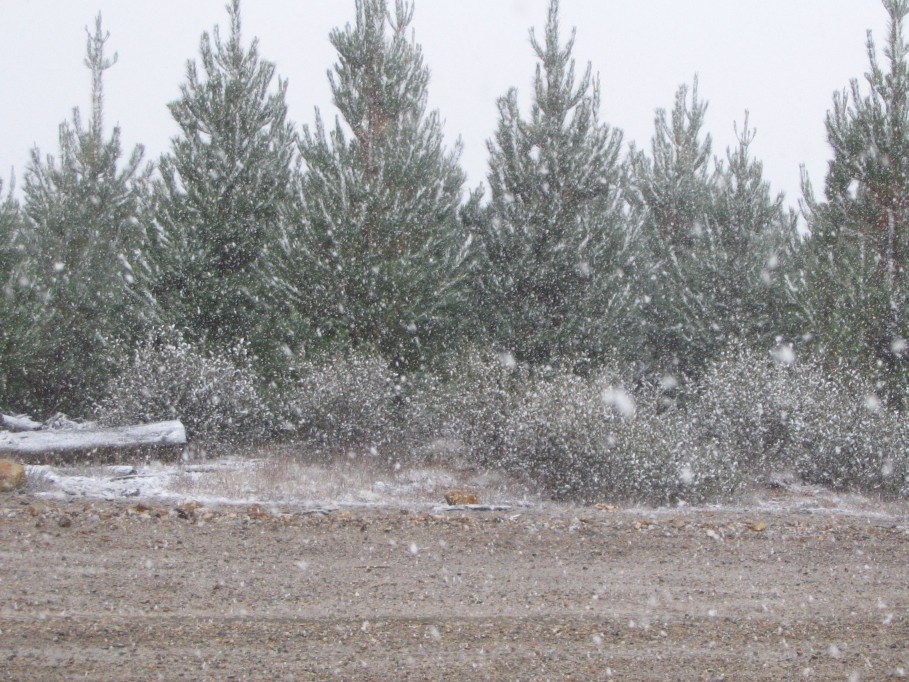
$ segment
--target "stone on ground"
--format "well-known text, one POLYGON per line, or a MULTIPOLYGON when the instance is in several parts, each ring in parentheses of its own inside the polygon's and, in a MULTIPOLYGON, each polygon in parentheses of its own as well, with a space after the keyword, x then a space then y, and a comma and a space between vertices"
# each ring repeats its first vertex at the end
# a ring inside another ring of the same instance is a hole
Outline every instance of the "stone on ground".
POLYGON ((447 504, 452 506, 463 505, 474 505, 479 504, 478 498, 475 494, 462 490, 451 490, 445 494, 445 500, 447 504))
POLYGON ((0 459, 0 492, 10 492, 25 486, 25 473, 24 468, 21 464, 5 459, 0 459))

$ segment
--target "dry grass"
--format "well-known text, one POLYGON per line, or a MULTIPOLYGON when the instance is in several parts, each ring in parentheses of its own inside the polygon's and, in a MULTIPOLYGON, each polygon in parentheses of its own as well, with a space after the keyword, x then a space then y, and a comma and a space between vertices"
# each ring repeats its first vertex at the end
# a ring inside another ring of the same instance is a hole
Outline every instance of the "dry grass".
POLYGON ((175 480, 171 490, 182 495, 198 498, 212 497, 280 503, 385 504, 411 504, 444 503, 446 493, 453 488, 469 490, 484 503, 539 501, 538 496, 527 486, 496 472, 482 472, 457 466, 456 462, 427 461, 421 458, 413 462, 396 462, 370 455, 326 455, 291 447, 273 448, 252 453, 248 458, 218 461, 188 466, 175 480))
POLYGON ((53 490, 55 486, 53 481, 49 476, 46 468, 30 467, 26 467, 26 476, 24 492, 31 494, 46 492, 53 490))

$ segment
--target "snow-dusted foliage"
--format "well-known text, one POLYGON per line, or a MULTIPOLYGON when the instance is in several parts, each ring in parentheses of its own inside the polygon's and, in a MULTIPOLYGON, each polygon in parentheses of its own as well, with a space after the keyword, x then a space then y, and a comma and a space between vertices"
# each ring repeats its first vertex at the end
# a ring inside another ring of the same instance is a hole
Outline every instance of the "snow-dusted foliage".
POLYGON ((529 117, 522 115, 515 87, 498 100, 499 120, 493 139, 488 142, 490 155, 488 180, 491 193, 487 219, 478 224, 479 266, 472 280, 481 310, 496 310, 496 315, 484 314, 479 323, 495 344, 512 352, 518 360, 540 365, 554 363, 557 357, 567 355, 597 359, 619 344, 632 344, 629 321, 635 298, 630 274, 634 258, 633 236, 623 215, 623 163, 621 159, 622 133, 599 121, 600 88, 590 66, 577 79, 573 55, 574 35, 563 44, 559 28, 559 2, 551 1, 542 41, 531 31, 531 44, 538 60, 529 117))
POLYGON ((610 452, 621 420, 634 417, 633 399, 605 374, 586 379, 565 371, 535 377, 521 398, 519 411, 511 426, 511 456, 517 465, 545 486, 555 498, 591 501, 616 493, 613 463, 610 452))
POLYGON ((273 289, 274 259, 283 232, 282 218, 292 179, 292 161, 296 135, 287 119, 286 81, 276 77, 276 66, 261 57, 256 38, 244 45, 239 0, 228 2, 229 29, 223 37, 218 27, 201 35, 199 60, 188 62, 185 81, 180 90, 180 98, 168 105, 180 132, 172 140, 171 150, 160 158, 160 176, 154 188, 157 235, 153 257, 155 272, 154 293, 161 306, 190 338, 217 352, 243 341, 251 345, 257 366, 269 370, 282 362, 281 344, 290 343, 286 305, 273 289))
POLYGON ((117 62, 105 53, 109 34, 103 30, 99 14, 93 31, 88 31, 85 62, 92 75, 91 114, 86 122, 76 107, 71 120, 59 126, 59 156, 45 156, 35 147, 25 175, 17 284, 19 302, 29 307, 29 314, 17 321, 14 377, 11 382, 23 408, 40 415, 62 410, 74 415, 83 415, 104 385, 114 363, 111 340, 131 338, 154 313, 147 294, 145 260, 146 235, 143 228, 152 166, 143 162, 144 150, 138 145, 126 159, 122 159, 120 127, 115 126, 108 137, 105 131, 103 85, 105 72, 117 62))
POLYGON ((905 453, 909 439, 909 427, 899 415, 884 407, 873 386, 857 373, 844 368, 833 374, 814 360, 798 358, 786 347, 765 354, 731 348, 708 368, 701 385, 700 395, 690 409, 705 437, 721 443, 728 454, 757 481, 766 481, 775 473, 793 473, 806 482, 821 484, 841 489, 851 487, 902 495, 909 493, 909 456, 905 453))
POLYGON ((740 483, 734 462, 728 462, 717 444, 701 442, 687 415, 671 411, 656 393, 642 401, 619 371, 604 369, 584 378, 568 371, 548 368, 531 370, 508 355, 471 351, 452 365, 436 396, 436 409, 442 416, 445 436, 462 441, 467 458, 479 466, 495 466, 530 477, 556 498, 587 502, 622 498, 659 503, 681 499, 696 501, 729 496, 740 483))
POLYGON ((514 426, 519 420, 521 398, 527 390, 530 378, 527 368, 518 364, 510 354, 485 352, 476 348, 468 348, 452 360, 444 370, 442 379, 428 398, 438 419, 441 435, 462 441, 468 460, 482 466, 510 466, 514 464, 512 452, 514 426))
POLYGON ((392 443, 396 428, 395 412, 400 390, 400 381, 380 357, 353 353, 312 361, 302 362, 295 366, 294 373, 299 377, 285 393, 282 408, 292 432, 329 450, 365 447, 379 448, 392 443))
POLYGON ((650 503, 695 502, 730 499, 743 487, 770 482, 775 474, 794 475, 804 482, 899 495, 909 494, 909 459, 904 453, 909 431, 895 414, 884 409, 869 385, 850 373, 832 380, 818 364, 798 361, 786 348, 762 355, 734 347, 709 367, 697 392, 679 405, 667 396, 674 383, 666 379, 660 386, 635 386, 619 371, 602 370, 586 378, 561 369, 528 368, 507 355, 470 351, 454 362, 434 391, 432 402, 443 436, 459 441, 468 460, 479 466, 495 466, 530 477, 556 498, 577 501, 632 500, 650 503))
POLYGON ((356 0, 356 21, 332 32, 330 38, 340 59, 329 76, 334 103, 341 114, 333 126, 326 125, 318 112, 314 127, 304 126, 298 148, 305 170, 299 175, 297 213, 289 219, 284 258, 278 264, 287 295, 318 342, 325 339, 342 340, 355 350, 376 349, 402 366, 414 368, 447 349, 461 321, 465 300, 464 284, 471 240, 457 220, 464 175, 458 164, 459 148, 446 150, 439 113, 427 110, 429 73, 410 27, 414 9, 410 1, 356 0))
POLYGON ((652 388, 639 393, 635 417, 623 422, 613 436, 608 449, 610 468, 609 492, 619 497, 650 503, 666 503, 683 501, 691 503, 730 499, 745 481, 739 461, 729 455, 723 444, 700 431, 692 415, 678 408, 652 388))
POLYGON ((23 298, 19 275, 22 259, 21 230, 22 226, 20 208, 13 195, 12 186, 4 198, 3 180, 0 178, 0 393, 3 397, 4 407, 20 409, 24 406, 18 404, 21 396, 22 390, 15 386, 15 376, 24 350, 19 342, 19 334, 25 323, 27 310, 23 298))
POLYGON ((255 376, 246 366, 245 349, 239 345, 230 354, 219 356, 207 355, 185 339, 174 327, 167 327, 149 335, 135 350, 120 375, 111 381, 105 398, 97 408, 99 422, 110 425, 123 425, 173 419, 180 419, 186 428, 189 442, 204 445, 243 445, 261 441, 271 433, 274 421, 270 410, 257 389, 255 376))
POLYGON ((708 104, 699 98, 696 78, 691 88, 680 86, 672 112, 658 110, 651 154, 636 151, 631 158, 631 215, 638 221, 644 252, 639 262, 642 293, 641 321, 646 350, 656 365, 689 375, 697 375, 733 338, 749 339, 752 343, 768 342, 789 330, 783 317, 785 292, 782 272, 790 265, 791 253, 797 240, 795 218, 784 210, 782 195, 772 196, 760 162, 753 157, 750 148, 755 136, 746 117, 742 131, 737 128, 738 146, 727 150, 725 162, 712 157, 712 137, 702 131, 708 104))
POLYGON ((810 332, 821 352, 835 353, 854 366, 864 366, 871 357, 887 402, 908 409, 904 388, 909 380, 909 369, 904 340, 909 337, 909 212, 909 122, 906 115, 906 100, 909 89, 909 46, 903 34, 909 11, 906 0, 887 0, 884 4, 890 19, 883 63, 878 58, 878 50, 869 33, 867 45, 870 66, 863 80, 853 79, 848 88, 836 94, 826 120, 827 138, 833 154, 824 183, 824 199, 816 199, 807 175, 803 178, 804 213, 810 231, 800 271, 793 282, 797 291, 797 316, 804 332, 810 332))
POLYGON ((433 456, 525 476, 556 499, 575 501, 699 502, 729 498, 748 486, 793 481, 909 497, 909 121, 909 46, 903 37, 909 0, 884 0, 891 28, 881 60, 870 38, 868 77, 835 97, 826 125, 832 156, 820 199, 805 178, 802 211, 808 235, 765 181, 747 118, 724 158, 715 158, 696 81, 678 90, 672 110, 658 110, 650 151, 624 150, 620 131, 600 122, 600 88, 591 66, 576 71, 573 36, 560 37, 558 0, 550 0, 544 33, 530 36, 537 64, 527 108, 521 109, 516 88, 499 98, 497 128, 489 144, 488 201, 479 189, 465 198, 459 144, 446 146, 440 113, 429 109, 429 71, 414 33, 412 0, 355 0, 352 20, 328 36, 339 57, 328 78, 337 115, 296 131, 287 118, 287 84, 241 33, 240 0, 229 0, 229 30, 205 33, 171 110, 179 130, 156 173, 139 148, 122 159, 119 127, 103 132, 103 76, 112 65, 100 19, 88 37, 86 63, 92 74, 91 115, 61 125, 57 159, 33 151, 21 201, 0 191, 0 403, 41 418, 60 409, 80 418, 93 408, 107 425, 180 418, 195 443, 227 446, 284 438, 303 451, 329 455, 373 453, 396 463, 433 456))

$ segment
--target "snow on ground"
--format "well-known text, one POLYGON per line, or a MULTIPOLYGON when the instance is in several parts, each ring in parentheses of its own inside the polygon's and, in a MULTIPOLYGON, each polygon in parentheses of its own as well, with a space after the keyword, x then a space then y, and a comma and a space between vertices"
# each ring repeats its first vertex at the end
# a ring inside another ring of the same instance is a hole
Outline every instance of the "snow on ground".
MULTIPOLYGON (((482 504, 541 508, 555 505, 529 487, 495 472, 482 472, 432 465, 391 466, 375 464, 367 458, 326 462, 309 462, 287 457, 261 458, 236 457, 182 464, 153 463, 135 466, 61 467, 38 465, 26 466, 31 492, 41 497, 60 499, 157 500, 177 503, 192 500, 207 506, 259 503, 299 508, 384 507, 431 509, 444 506, 444 494, 455 487, 475 493, 482 504)), ((872 518, 905 520, 909 514, 909 502, 885 502, 857 494, 833 492, 819 487, 790 483, 770 489, 763 489, 744 495, 737 503, 694 507, 681 504, 656 509, 634 506, 626 510, 656 516, 715 511, 757 512, 767 514, 800 514, 845 515, 872 518)), ((618 509, 610 505, 600 505, 610 511, 618 509)))
POLYGON ((379 466, 364 460, 327 463, 308 463, 279 457, 272 459, 224 458, 199 463, 179 464, 152 463, 138 466, 64 466, 32 465, 26 467, 31 490, 40 497, 63 499, 81 498, 96 499, 195 501, 208 506, 258 503, 277 504, 295 507, 340 507, 359 506, 432 507, 444 505, 444 493, 455 488, 466 488, 478 495, 483 505, 529 506, 543 504, 542 498, 498 474, 456 470, 432 465, 399 467, 379 466))

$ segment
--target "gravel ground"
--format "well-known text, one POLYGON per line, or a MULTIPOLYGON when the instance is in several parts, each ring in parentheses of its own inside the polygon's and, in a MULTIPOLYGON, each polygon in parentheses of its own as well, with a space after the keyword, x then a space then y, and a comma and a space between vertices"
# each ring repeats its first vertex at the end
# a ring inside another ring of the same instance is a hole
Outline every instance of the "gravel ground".
POLYGON ((650 511, 538 506, 496 512, 465 510, 427 512, 386 507, 330 510, 233 505, 212 508, 162 501, 49 500, 22 494, 0 496, 0 679, 5 680, 671 680, 888 680, 909 676, 909 506, 892 505, 861 513, 795 509, 650 511))

